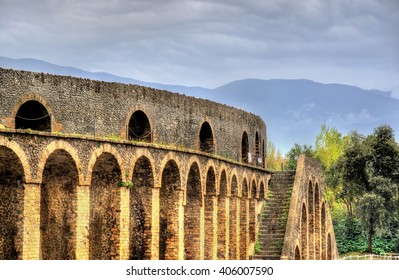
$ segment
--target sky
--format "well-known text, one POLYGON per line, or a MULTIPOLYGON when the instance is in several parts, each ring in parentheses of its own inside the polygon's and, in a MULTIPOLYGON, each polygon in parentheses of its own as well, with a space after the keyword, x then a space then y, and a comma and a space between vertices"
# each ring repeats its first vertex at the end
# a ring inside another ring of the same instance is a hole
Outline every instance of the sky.
POLYGON ((339 83, 357 86, 366 89, 390 90, 399 99, 399 0, 195 0, 42 0, 31 1, 17 0, 0 0, 0 55, 12 58, 33 58, 64 66, 72 66, 91 71, 103 71, 122 76, 152 82, 214 88, 234 80, 250 78, 267 79, 308 79, 324 83, 339 83))

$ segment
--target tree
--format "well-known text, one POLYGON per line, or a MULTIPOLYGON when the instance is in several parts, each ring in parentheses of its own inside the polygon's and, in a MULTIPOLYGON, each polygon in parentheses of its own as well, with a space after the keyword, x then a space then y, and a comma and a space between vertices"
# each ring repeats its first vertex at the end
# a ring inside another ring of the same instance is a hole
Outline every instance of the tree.
POLYGON ((395 220, 397 208, 395 200, 397 200, 397 186, 393 183, 392 179, 399 169, 399 154, 398 146, 395 140, 393 131, 390 127, 385 125, 375 129, 374 133, 366 138, 356 133, 352 133, 350 144, 345 150, 343 155, 339 161, 343 186, 341 194, 350 207, 352 212, 352 204, 356 203, 357 214, 367 235, 368 247, 368 252, 372 253, 372 239, 377 234, 389 230, 391 224, 395 220))
POLYGON ((267 148, 266 163, 266 167, 271 170, 275 171, 279 171, 283 170, 283 167, 286 161, 279 150, 277 150, 273 143, 271 141, 267 141, 267 148))
POLYGON ((314 153, 312 146, 304 145, 302 146, 297 143, 295 143, 293 147, 289 150, 287 154, 286 153, 287 164, 285 169, 288 170, 295 170, 296 168, 298 158, 300 154, 304 154, 308 156, 312 157, 314 153))

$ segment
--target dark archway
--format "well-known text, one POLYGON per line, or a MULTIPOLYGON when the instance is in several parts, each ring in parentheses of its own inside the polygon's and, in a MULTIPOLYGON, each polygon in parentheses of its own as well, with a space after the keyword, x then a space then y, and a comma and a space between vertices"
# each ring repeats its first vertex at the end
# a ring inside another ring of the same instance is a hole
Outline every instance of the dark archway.
POLYGON ((296 245, 295 252, 294 260, 301 260, 301 256, 299 247, 297 246, 296 245))
POLYGON ((184 258, 187 260, 200 260, 200 241, 201 217, 202 199, 202 195, 201 180, 199 168, 197 163, 193 163, 190 168, 190 169, 187 181, 186 200, 184 215, 184 242, 185 254, 184 258))
POLYGON ((321 221, 320 208, 320 192, 318 183, 315 184, 314 201, 314 212, 315 210, 314 219, 314 224, 315 234, 314 232, 315 240, 315 259, 318 260, 321 258, 321 230, 320 225, 321 221))
POLYGON ((205 211, 205 250, 204 259, 213 259, 213 255, 214 247, 213 249, 214 239, 214 217, 213 217, 215 205, 214 204, 214 200, 216 193, 216 187, 215 172, 213 167, 209 167, 206 178, 206 188, 205 211))
POLYGON ((311 259, 315 259, 315 232, 314 228, 315 224, 314 217, 314 192, 313 185, 311 180, 309 180, 308 191, 308 214, 309 212, 308 221, 309 225, 308 226, 309 237, 308 246, 308 258, 311 259))
POLYGON ((151 125, 149 120, 147 116, 143 111, 139 110, 133 113, 129 121, 128 128, 128 139, 131 140, 150 142, 152 141, 152 134, 151 125))
POLYGON ((217 217, 218 221, 218 231, 217 235, 218 245, 218 251, 217 255, 218 259, 222 259, 222 260, 226 259, 228 252, 226 252, 226 211, 227 183, 227 178, 226 171, 222 170, 220 177, 219 187, 218 206, 218 213, 217 217))
POLYGON ((265 198, 265 192, 266 194, 264 183, 262 182, 261 181, 260 185, 259 200, 264 200, 265 198))
POLYGON ((51 132, 51 117, 46 108, 39 102, 34 100, 30 100, 21 105, 21 107, 19 108, 15 117, 15 129, 29 129, 39 131, 51 132))
POLYGON ((261 155, 260 151, 261 149, 260 145, 260 141, 258 132, 256 132, 255 135, 255 157, 256 165, 260 165, 261 163, 261 155))
POLYGON ((302 259, 306 260, 307 258, 308 260, 307 252, 308 254, 308 228, 307 215, 306 206, 303 202, 301 213, 301 239, 302 255, 302 259))
POLYGON ((133 186, 130 190, 130 252, 129 259, 143 260, 144 259, 151 259, 152 224, 152 190, 154 186, 154 180, 153 171, 150 160, 146 156, 141 156, 137 161, 133 170, 132 182, 133 186))
POLYGON ((321 245, 321 256, 322 260, 326 260, 327 258, 326 238, 326 211, 325 204, 323 201, 321 209, 321 245))
POLYGON ((244 131, 242 136, 241 147, 241 161, 245 163, 248 163, 249 157, 248 159, 249 147, 248 135, 246 131, 244 131))
POLYGON ((42 259, 49 260, 62 260, 75 259, 76 243, 76 220, 78 173, 76 164, 70 154, 63 150, 57 150, 49 156, 45 165, 42 178, 41 191, 40 219, 41 245, 41 251, 42 259))
POLYGON ((200 150, 205 152, 212 153, 214 152, 214 139, 212 130, 210 125, 208 122, 204 122, 201 127, 200 131, 199 140, 200 150))
POLYGON ((120 189, 119 185, 122 179, 120 167, 115 157, 111 154, 105 152, 98 157, 94 165, 92 173, 90 191, 90 214, 89 237, 89 258, 106 260, 113 259, 119 259, 119 243, 120 221, 120 189))
POLYGON ((22 259, 23 227, 23 223, 22 219, 24 210, 24 172, 21 161, 15 153, 10 149, 0 145, 0 260, 13 260, 22 259))
POLYGON ((249 193, 247 180, 244 177, 242 184, 242 197, 240 203, 240 255, 240 259, 244 260, 247 259, 248 237, 248 193, 249 193))
POLYGON ((177 249, 179 242, 179 211, 180 207, 179 202, 179 193, 181 190, 181 182, 179 168, 174 160, 169 160, 162 171, 162 177, 160 195, 160 208, 159 221, 160 225, 159 242, 159 256, 160 260, 171 260, 178 259, 178 249, 177 249))
POLYGON ((253 180, 251 186, 251 194, 249 202, 249 242, 255 242, 256 237, 255 233, 256 229, 256 208, 257 200, 256 196, 257 190, 256 191, 257 187, 255 180, 253 180))
POLYGON ((237 252, 237 234, 239 223, 239 218, 237 218, 237 211, 238 191, 238 187, 237 178, 234 174, 231 180, 231 186, 230 207, 230 211, 229 216, 230 222, 229 235, 230 233, 229 242, 229 259, 232 260, 238 259, 237 252))

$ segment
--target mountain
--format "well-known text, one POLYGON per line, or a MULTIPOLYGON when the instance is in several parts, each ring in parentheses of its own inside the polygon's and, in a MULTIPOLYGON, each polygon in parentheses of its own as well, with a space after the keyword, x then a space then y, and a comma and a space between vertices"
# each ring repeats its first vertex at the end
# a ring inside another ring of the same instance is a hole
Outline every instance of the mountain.
POLYGON ((391 97, 389 92, 374 90, 366 90, 352 86, 337 84, 323 84, 308 80, 270 80, 248 79, 235 81, 214 89, 210 89, 199 87, 189 87, 178 85, 171 85, 145 82, 129 78, 121 77, 102 72, 93 73, 72 67, 60 66, 33 59, 13 59, 0 57, 0 67, 87 78, 97 80, 136 84, 176 92, 207 99, 244 109, 262 117, 267 124, 268 138, 284 153, 290 149, 294 143, 314 145, 315 138, 319 131, 322 123, 335 127, 344 134, 357 129, 360 133, 367 134, 372 133, 374 128, 382 124, 388 124, 399 133, 399 100, 391 97))

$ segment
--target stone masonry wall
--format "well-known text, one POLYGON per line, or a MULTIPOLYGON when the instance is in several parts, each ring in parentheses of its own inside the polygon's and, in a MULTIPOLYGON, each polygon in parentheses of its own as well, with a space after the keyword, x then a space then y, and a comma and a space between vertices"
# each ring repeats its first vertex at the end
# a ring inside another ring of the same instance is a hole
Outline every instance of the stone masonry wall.
POLYGON ((199 134, 201 126, 205 121, 210 123, 215 144, 215 153, 236 160, 240 159, 242 133, 246 131, 249 137, 249 150, 254 156, 255 152, 255 134, 259 133, 259 145, 266 143, 266 126, 260 117, 244 111, 210 101, 140 86, 96 81, 84 79, 21 71, 0 69, 0 123, 10 128, 15 128, 15 115, 22 104, 30 100, 35 100, 44 105, 52 117, 52 131, 81 134, 104 136, 112 136, 126 138, 129 119, 136 110, 141 110, 148 116, 152 129, 154 142, 173 144, 189 148, 199 148, 199 134))

